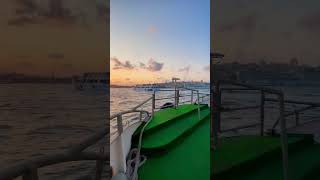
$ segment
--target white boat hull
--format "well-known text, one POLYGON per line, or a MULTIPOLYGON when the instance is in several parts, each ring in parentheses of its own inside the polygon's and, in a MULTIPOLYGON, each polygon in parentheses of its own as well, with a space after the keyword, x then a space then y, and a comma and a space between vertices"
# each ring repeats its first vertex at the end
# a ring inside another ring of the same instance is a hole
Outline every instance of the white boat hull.
POLYGON ((132 136, 136 130, 141 124, 141 122, 138 122, 133 124, 124 130, 124 132, 110 143, 110 167, 111 165, 113 171, 113 175, 115 175, 119 173, 125 173, 126 171, 126 159, 131 147, 131 144, 132 136))

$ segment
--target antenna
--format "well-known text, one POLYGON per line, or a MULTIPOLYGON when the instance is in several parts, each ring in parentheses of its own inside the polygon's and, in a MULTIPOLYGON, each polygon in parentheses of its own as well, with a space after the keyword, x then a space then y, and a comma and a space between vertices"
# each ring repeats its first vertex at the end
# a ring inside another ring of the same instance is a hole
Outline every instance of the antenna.
POLYGON ((177 82, 176 81, 181 79, 174 77, 172 79, 173 82, 177 82))

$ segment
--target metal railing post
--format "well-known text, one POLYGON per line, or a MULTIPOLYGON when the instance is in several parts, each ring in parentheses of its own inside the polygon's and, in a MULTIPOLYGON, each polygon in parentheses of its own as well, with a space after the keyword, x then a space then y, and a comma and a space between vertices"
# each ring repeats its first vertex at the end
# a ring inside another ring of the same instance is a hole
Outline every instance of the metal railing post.
POLYGON ((286 123, 284 115, 284 109, 285 111, 284 104, 284 96, 283 94, 279 94, 279 98, 280 122, 280 126, 281 130, 280 134, 281 138, 282 154, 283 172, 283 176, 284 180, 289 180, 288 165, 288 146, 286 130, 286 123))
POLYGON ((264 91, 261 91, 261 98, 260 102, 261 100, 260 104, 261 102, 260 107, 260 124, 261 122, 260 131, 260 135, 263 136, 264 134, 264 121, 265 105, 265 95, 264 91))
POLYGON ((298 126, 300 124, 299 119, 300 119, 299 116, 299 112, 295 110, 294 114, 295 112, 295 118, 296 126, 298 126))
POLYGON ((197 95, 198 107, 198 116, 199 122, 201 118, 200 111, 200 102, 199 95, 199 91, 197 91, 197 95))
POLYGON ((218 137, 220 120, 220 109, 219 111, 221 101, 219 100, 219 96, 221 96, 220 89, 220 83, 221 82, 217 81, 214 88, 213 97, 213 108, 212 106, 213 114, 212 118, 213 122, 212 124, 213 136, 213 145, 215 148, 218 144, 218 137))
POLYGON ((218 91, 217 92, 217 106, 216 104, 217 108, 217 115, 216 113, 217 119, 217 129, 219 133, 221 130, 221 111, 220 109, 222 105, 221 100, 222 102, 222 91, 220 90, 218 91))
POLYGON ((191 105, 193 102, 193 90, 191 90, 191 105))
POLYGON ((177 107, 179 104, 179 100, 180 96, 179 89, 177 91, 177 107))
POLYGON ((154 90, 152 97, 152 112, 151 117, 153 117, 155 109, 155 97, 156 99, 155 95, 155 91, 154 90))
POLYGON ((139 121, 142 121, 142 118, 143 114, 144 113, 140 112, 139 117, 139 121))
MULTIPOLYGON (((99 159, 97 160, 96 161, 96 173, 95 180, 101 180, 103 170, 104 160, 99 159)), ((103 155, 104 153, 104 148, 101 148, 100 150, 100 154, 103 155)))
POLYGON ((175 91, 174 96, 174 106, 176 110, 177 107, 177 92, 176 81, 174 81, 174 93, 175 91))
POLYGON ((118 115, 120 116, 117 116, 117 126, 118 132, 117 130, 118 134, 122 134, 123 130, 122 117, 122 115, 118 115))

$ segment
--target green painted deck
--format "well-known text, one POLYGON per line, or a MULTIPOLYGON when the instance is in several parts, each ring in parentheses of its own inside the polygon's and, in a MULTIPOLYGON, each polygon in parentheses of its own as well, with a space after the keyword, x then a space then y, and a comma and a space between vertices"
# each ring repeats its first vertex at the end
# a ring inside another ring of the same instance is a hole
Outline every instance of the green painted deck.
POLYGON ((166 148, 166 152, 159 153, 152 151, 147 156, 147 161, 139 169, 139 180, 175 180, 180 178, 188 180, 199 179, 210 179, 210 112, 208 106, 202 106, 201 111, 201 121, 198 120, 197 107, 196 105, 184 105, 175 110, 171 108, 156 112, 155 117, 156 121, 149 126, 155 129, 151 131, 147 132, 143 139, 144 153, 150 149, 166 148), (171 114, 175 111, 175 115, 171 114), (163 112, 166 116, 162 116, 163 112))
MULTIPOLYGON (((198 105, 188 104, 184 104, 186 105, 180 105, 177 109, 171 108, 167 108, 156 112, 152 118, 151 121, 145 129, 145 133, 155 128, 159 128, 159 127, 168 123, 173 120, 176 120, 176 118, 187 115, 187 114, 195 111, 198 107, 198 105)), ((204 108, 207 106, 205 105, 200 105, 200 108, 204 108)))
POLYGON ((150 133, 146 133, 144 136, 142 146, 143 150, 144 149, 164 148, 175 142, 181 137, 192 130, 197 124, 201 122, 201 120, 202 120, 210 115, 210 111, 207 107, 206 109, 201 110, 201 119, 199 122, 198 115, 198 111, 194 111, 186 116, 180 117, 181 118, 176 118, 174 123, 168 123, 167 125, 157 129, 150 133))
MULTIPOLYGON (((213 178, 217 180, 221 179, 225 180, 242 179, 254 180, 259 179, 259 180, 282 179, 282 165, 280 141, 280 137, 264 136, 265 137, 257 136, 240 136, 242 137, 226 138, 221 140, 220 147, 213 152, 212 160, 213 168, 213 178)), ((316 175, 315 171, 320 169, 320 145, 315 145, 309 137, 298 136, 289 136, 288 140, 289 146, 289 175, 291 180, 298 180, 308 178, 318 179, 320 176, 316 175)))
MULTIPOLYGON (((220 145, 214 152, 212 157, 214 162, 218 165, 213 168, 215 174, 217 173, 221 173, 230 169, 236 166, 240 166, 241 164, 246 163, 251 160, 255 159, 269 152, 274 151, 280 148, 280 138, 276 137, 264 136, 265 137, 257 136, 238 136, 240 137, 224 138, 220 140, 220 145)), ((288 139, 290 143, 294 143, 300 140, 301 138, 294 137, 288 139)))
MULTIPOLYGON (((154 117, 146 129, 142 143, 142 150, 143 154, 147 155, 147 161, 139 169, 139 180, 169 180, 184 179, 188 180, 199 179, 209 179, 213 177, 214 180, 236 180, 240 179, 253 180, 258 180, 282 179, 282 159, 280 138, 276 136, 254 136, 250 135, 244 136, 225 138, 220 139, 220 143, 219 148, 212 151, 210 149, 210 111, 208 106, 201 105, 201 119, 199 122, 197 108, 199 107, 195 105, 183 105, 177 109, 169 108, 156 112, 154 117)), ((289 172, 290 180, 315 179, 320 179, 319 173, 320 167, 320 145, 313 144, 313 139, 309 136, 295 135, 289 135, 288 139, 289 149, 289 172)))

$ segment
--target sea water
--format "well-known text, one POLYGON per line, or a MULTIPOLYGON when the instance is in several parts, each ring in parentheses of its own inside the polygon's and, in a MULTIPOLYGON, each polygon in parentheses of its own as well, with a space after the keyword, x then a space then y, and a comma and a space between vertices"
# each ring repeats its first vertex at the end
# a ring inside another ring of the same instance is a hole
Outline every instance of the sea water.
MULTIPOLYGON (((74 90, 72 84, 0 84, 0 167, 3 168, 11 165, 18 161, 38 157, 70 148, 73 144, 77 144, 87 137, 93 134, 99 129, 106 125, 107 115, 107 98, 106 93, 83 92, 74 90)), ((82 162, 69 163, 54 165, 39 169, 40 179, 74 179, 85 176, 89 174, 94 175, 95 161, 80 161, 82 162)), ((102 146, 107 145, 107 138, 97 146, 97 150, 102 146)))

